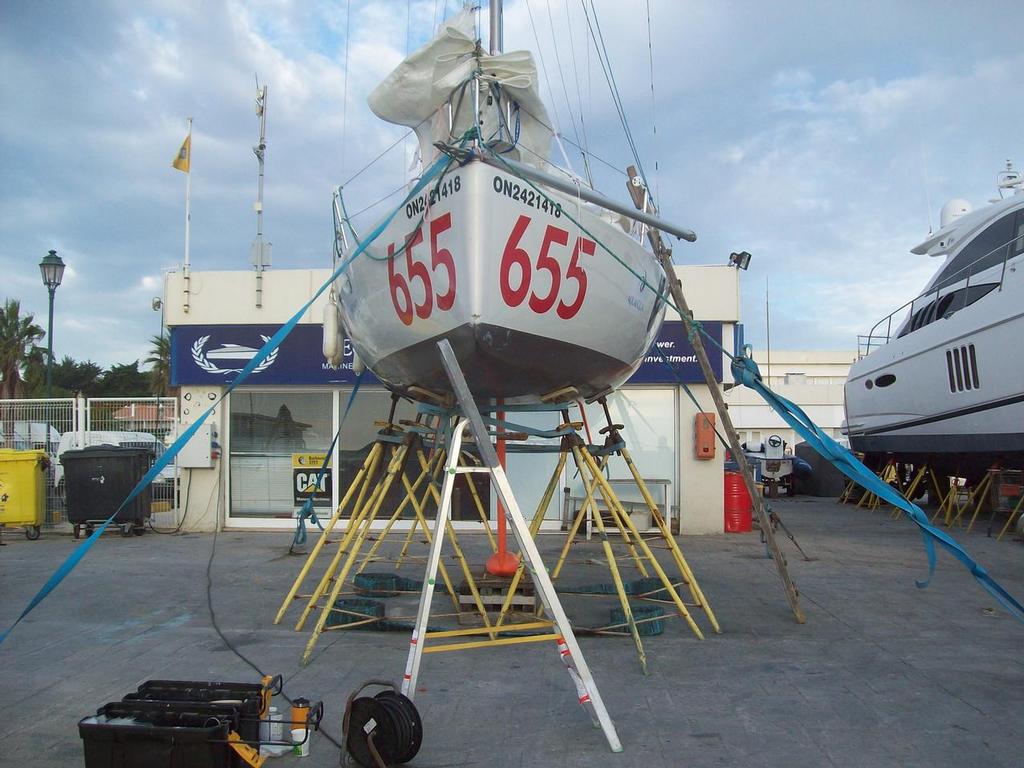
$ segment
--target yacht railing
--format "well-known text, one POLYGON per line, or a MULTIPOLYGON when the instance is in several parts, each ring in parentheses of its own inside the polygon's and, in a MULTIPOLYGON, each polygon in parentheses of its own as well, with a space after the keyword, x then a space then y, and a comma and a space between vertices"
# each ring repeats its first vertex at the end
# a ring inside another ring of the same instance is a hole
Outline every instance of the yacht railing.
MULTIPOLYGON (((992 290, 1001 290, 1005 279, 1007 262, 1020 253, 1011 245, 1024 238, 1024 231, 1007 242, 992 249, 950 275, 944 277, 932 288, 896 309, 877 322, 868 334, 858 334, 858 359, 885 345, 892 339, 894 329, 898 330, 905 320, 903 312, 912 323, 916 311, 924 311, 937 302, 944 291, 948 294, 963 290, 965 302, 968 297, 966 293, 970 286, 975 266, 1000 250, 1006 249, 1001 263, 999 279, 992 290), (963 285, 959 283, 966 271, 966 281, 963 285), (921 309, 914 309, 920 303, 921 309)), ((984 267, 980 272, 985 272, 998 265, 992 264, 984 267)))

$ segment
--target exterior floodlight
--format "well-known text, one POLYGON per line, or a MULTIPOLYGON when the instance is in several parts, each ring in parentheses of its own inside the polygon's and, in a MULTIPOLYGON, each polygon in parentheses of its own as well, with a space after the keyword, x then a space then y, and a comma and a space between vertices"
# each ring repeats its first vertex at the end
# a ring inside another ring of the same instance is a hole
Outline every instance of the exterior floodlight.
POLYGON ((43 282, 49 293, 49 308, 47 334, 46 394, 47 399, 51 397, 52 382, 53 338, 52 330, 53 324, 53 318, 54 296, 56 288, 61 284, 65 266, 62 260, 57 254, 55 250, 50 250, 46 256, 42 259, 39 265, 43 282))
POLYGON ((742 270, 747 270, 749 266, 752 257, 750 253, 745 251, 731 253, 729 259, 729 265, 742 270))

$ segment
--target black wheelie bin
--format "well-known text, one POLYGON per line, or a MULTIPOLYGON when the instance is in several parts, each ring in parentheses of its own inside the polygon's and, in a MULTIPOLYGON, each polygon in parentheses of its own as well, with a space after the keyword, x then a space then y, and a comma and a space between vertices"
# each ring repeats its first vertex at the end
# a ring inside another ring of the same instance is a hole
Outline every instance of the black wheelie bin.
MULTIPOLYGON (((65 473, 66 512, 68 521, 73 524, 75 539, 83 529, 90 536, 94 526, 104 521, 113 514, 152 465, 153 453, 147 449, 101 445, 64 451, 61 458, 65 473)), ((145 519, 151 514, 151 489, 148 485, 129 503, 120 510, 113 522, 120 527, 122 535, 143 535, 145 519)))

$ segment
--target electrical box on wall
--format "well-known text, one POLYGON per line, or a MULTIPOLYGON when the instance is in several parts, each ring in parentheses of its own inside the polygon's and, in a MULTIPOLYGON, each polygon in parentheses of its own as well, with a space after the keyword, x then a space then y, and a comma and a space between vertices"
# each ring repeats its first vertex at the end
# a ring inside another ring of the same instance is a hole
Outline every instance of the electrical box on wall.
POLYGON ((695 416, 694 428, 695 442, 695 457, 700 460, 710 460, 715 458, 715 413, 698 412, 695 416))
POLYGON ((220 456, 220 449, 217 432, 215 425, 207 423, 202 425, 180 451, 177 458, 178 466, 181 468, 198 469, 214 467, 214 461, 220 456))

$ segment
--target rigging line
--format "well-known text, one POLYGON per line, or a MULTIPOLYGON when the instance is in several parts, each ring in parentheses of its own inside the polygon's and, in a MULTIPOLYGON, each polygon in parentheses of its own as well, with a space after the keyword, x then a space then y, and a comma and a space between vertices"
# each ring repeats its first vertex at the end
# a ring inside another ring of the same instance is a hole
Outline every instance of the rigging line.
POLYGON ((363 208, 350 215, 346 217, 350 220, 366 212, 399 193, 405 189, 406 185, 404 183, 400 187, 389 193, 363 208))
MULTIPOLYGON (((518 148, 546 163, 556 172, 562 173, 574 183, 577 183, 583 180, 570 169, 565 169, 551 163, 550 159, 531 149, 524 144, 520 144, 518 148)), ((597 160, 624 178, 628 178, 628 175, 620 168, 592 153, 584 153, 581 147, 573 142, 567 137, 561 134, 555 133, 554 135, 559 139, 567 143, 580 150, 581 154, 585 154, 597 160)), ((600 191, 588 180, 585 185, 596 191, 600 191)))
POLYGON ((341 175, 345 174, 347 147, 346 135, 347 131, 347 103, 349 63, 350 20, 351 0, 347 1, 346 12, 345 42, 344 61, 344 70, 342 116, 341 145, 341 175))
POLYGON ((594 27, 597 32, 595 43, 600 42, 599 56, 601 56, 606 66, 605 73, 626 136, 627 142, 632 152, 645 184, 647 184, 648 178, 640 160, 638 149, 627 119, 624 104, 615 79, 610 57, 603 35, 593 0, 590 0, 590 5, 593 15, 594 27))
MULTIPOLYGON (((407 19, 405 49, 405 58, 409 58, 411 43, 411 8, 412 0, 407 0, 407 19)), ((405 183, 409 182, 408 170, 410 165, 408 157, 408 143, 403 138, 403 151, 401 157, 401 162, 402 166, 401 177, 405 183)))
MULTIPOLYGON (((636 143, 626 117, 624 103, 621 96, 621 92, 618 88, 609 54, 603 35, 594 1, 590 0, 590 4, 594 19, 594 23, 604 59, 607 66, 607 74, 629 144, 633 150, 638 166, 640 165, 639 154, 636 143)), ((644 172, 644 181, 647 182, 647 177, 644 172)))
POLYGON ((546 0, 549 24, 559 77, 561 81, 562 89, 566 105, 577 142, 581 140, 575 117, 571 104, 560 59, 559 47, 554 28, 550 0, 546 0))
POLYGON ((556 130, 561 121, 557 105, 557 100, 551 87, 542 47, 534 20, 529 0, 525 0, 531 25, 541 62, 541 66, 548 92, 554 112, 556 130))
MULTIPOLYGON (((565 3, 566 18, 570 42, 571 55, 577 99, 577 105, 579 110, 582 145, 581 151, 585 174, 589 183, 593 188, 593 179, 588 157, 589 145, 586 128, 582 95, 576 58, 576 50, 573 32, 573 25, 569 9, 569 4, 565 3)), ((587 48, 589 55, 589 46, 587 48)))
POLYGON ((584 3, 584 11, 587 17, 588 27, 598 53, 599 58, 614 103, 624 130, 625 136, 644 183, 648 185, 648 177, 645 172, 638 149, 629 126, 621 96, 612 69, 610 59, 597 16, 597 12, 592 0, 590 0, 590 12, 589 14, 584 3), (593 13, 593 24, 591 24, 590 13, 593 13))
MULTIPOLYGON (((559 131, 523 106, 519 105, 520 111, 530 116, 537 122, 554 133, 561 139, 588 156, 600 162, 623 177, 628 176, 620 167, 613 164, 609 161, 590 151, 559 131)), ((548 162, 550 162, 547 157, 543 157, 522 144, 517 147, 523 149, 548 162)))
POLYGON ((660 190, 658 186, 659 162, 658 157, 657 114, 654 78, 653 47, 651 24, 651 1, 647 0, 646 4, 647 14, 647 24, 650 82, 651 98, 652 130, 652 153, 654 157, 654 173, 653 186, 660 195, 660 190))
MULTIPOLYGON (((598 41, 586 5, 586 0, 581 0, 581 4, 587 21, 589 37, 594 42, 594 48, 598 55, 598 60, 606 80, 614 107, 625 130, 627 143, 632 149, 631 140, 627 127, 623 121, 623 114, 622 109, 608 71, 604 58, 598 45, 598 41)), ((588 56, 590 47, 588 44, 588 56)))
POLYGON ((414 133, 414 129, 405 133, 381 152, 362 168, 342 183, 340 186, 346 186, 356 179, 397 146, 405 141, 408 137, 414 133))

